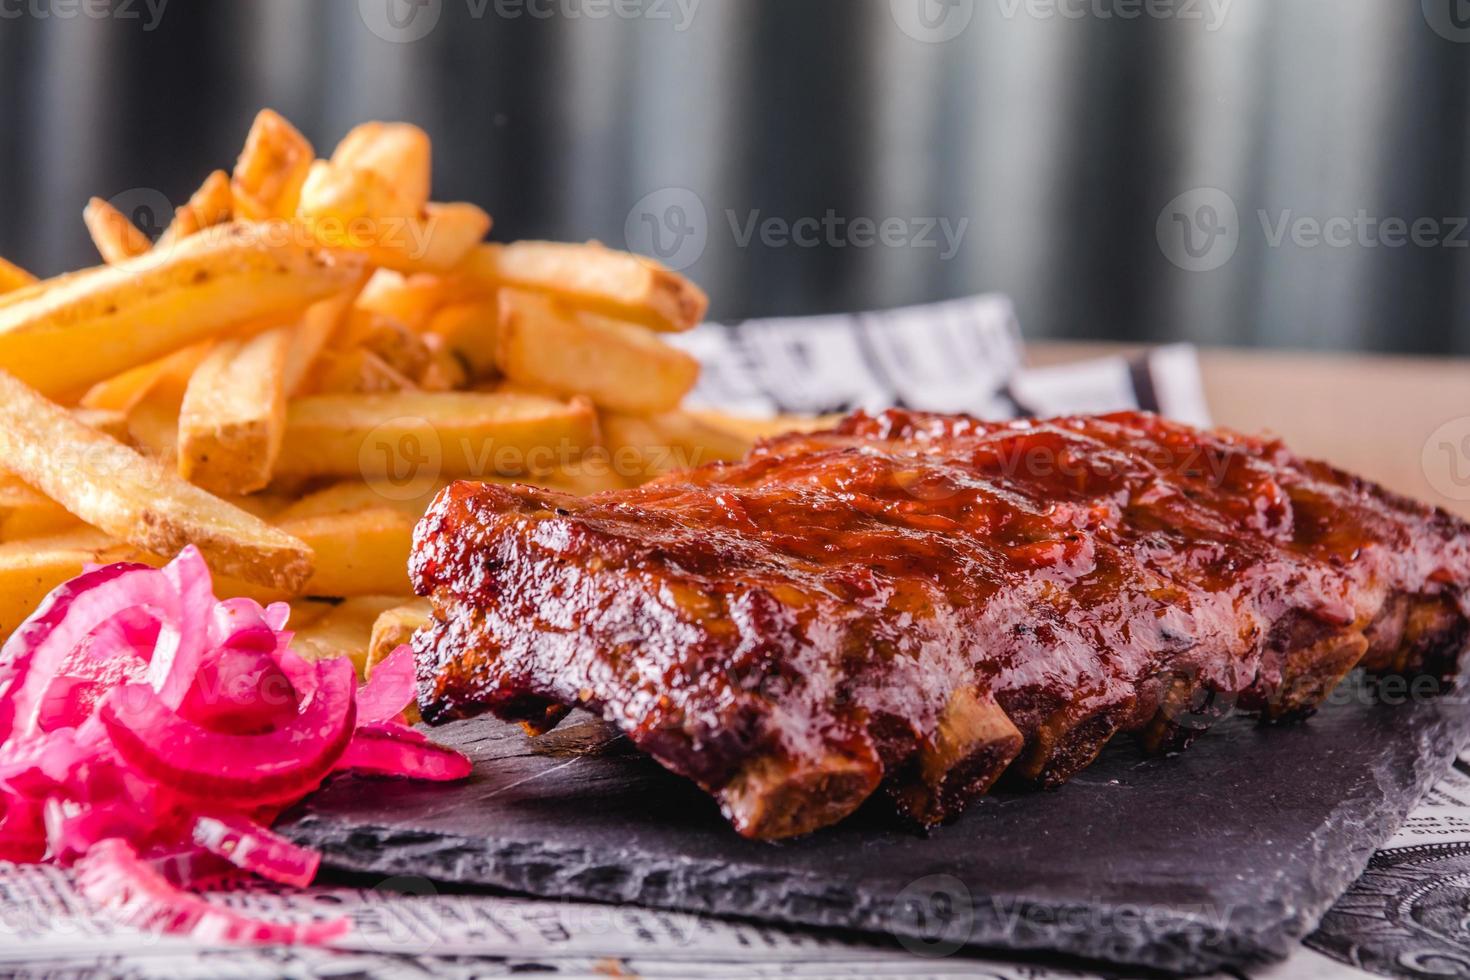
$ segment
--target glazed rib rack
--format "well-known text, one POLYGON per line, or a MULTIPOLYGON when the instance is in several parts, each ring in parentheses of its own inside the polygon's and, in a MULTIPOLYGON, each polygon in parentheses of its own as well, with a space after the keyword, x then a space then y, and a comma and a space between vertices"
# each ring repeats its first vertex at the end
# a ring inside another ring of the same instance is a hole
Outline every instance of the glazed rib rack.
POLYGON ((1194 429, 1137 413, 991 424, 964 417, 893 411, 850 417, 829 431, 767 440, 741 463, 709 465, 630 490, 577 498, 519 486, 455 484, 442 493, 418 528, 411 571, 418 591, 433 597, 434 622, 416 637, 423 715, 435 723, 488 711, 544 732, 577 705, 601 714, 662 764, 711 792, 739 833, 769 839, 805 833, 844 818, 881 787, 904 814, 926 825, 949 819, 1001 777, 1057 786, 1088 765, 1116 733, 1133 732, 1151 750, 1178 750, 1232 710, 1280 721, 1308 715, 1351 669, 1450 678, 1467 643, 1470 526, 1324 464, 1299 459, 1276 441, 1194 429))

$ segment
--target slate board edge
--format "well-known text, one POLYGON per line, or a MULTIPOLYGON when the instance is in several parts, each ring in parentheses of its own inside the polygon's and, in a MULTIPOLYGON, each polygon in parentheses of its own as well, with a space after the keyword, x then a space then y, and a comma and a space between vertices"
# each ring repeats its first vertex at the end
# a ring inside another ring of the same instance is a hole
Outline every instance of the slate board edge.
MULTIPOLYGON (((288 837, 322 851, 327 865, 354 872, 420 876, 432 865, 434 880, 491 887, 540 897, 620 903, 784 924, 832 928, 933 940, 894 916, 891 900, 865 900, 858 879, 817 878, 732 863, 664 859, 654 868, 642 852, 555 847, 543 842, 492 840, 363 824, 344 827, 305 809, 288 815, 280 828, 288 837), (705 897, 719 894, 718 905, 705 897)), ((1228 925, 1161 909, 1151 913, 1148 933, 1125 945, 1115 930, 1046 930, 1017 921, 1016 908, 1037 907, 1001 894, 982 897, 966 945, 979 949, 1058 953, 1179 973, 1204 973, 1227 967, 1255 966, 1286 956, 1297 942, 1312 932, 1331 906, 1362 873, 1374 852, 1394 833, 1419 799, 1449 770, 1457 754, 1470 744, 1470 730, 1459 711, 1439 710, 1417 733, 1420 747, 1414 766, 1383 793, 1389 802, 1378 807, 1368 800, 1347 801, 1313 836, 1316 875, 1311 887, 1299 886, 1265 905, 1248 907, 1230 916, 1228 925), (1351 843, 1341 840, 1345 824, 1360 828, 1351 843)))
POLYGON ((1353 809, 1366 809, 1360 818, 1364 830, 1339 861, 1321 860, 1317 866, 1323 869, 1317 891, 1329 899, 1302 908, 1282 923, 1280 943, 1270 950, 1274 959, 1284 958, 1302 940, 1313 932, 1330 909, 1365 871, 1372 857, 1400 828, 1407 817, 1434 785, 1447 775, 1459 754, 1470 747, 1470 728, 1455 701, 1464 695, 1459 689, 1447 695, 1440 704, 1436 724, 1424 726, 1419 735, 1420 745, 1415 768, 1403 785, 1404 792, 1395 796, 1400 805, 1375 808, 1360 800, 1345 804, 1332 821, 1323 824, 1313 837, 1314 851, 1321 856, 1330 853, 1335 846, 1329 839, 1342 820, 1354 819, 1353 809))
MULTIPOLYGON (((648 859, 645 854, 600 850, 596 853, 523 841, 497 841, 366 825, 344 829, 307 812, 284 829, 289 838, 321 851, 328 865, 350 872, 422 877, 426 864, 415 857, 414 845, 422 843, 434 856, 435 881, 493 887, 543 898, 605 902, 752 920, 775 926, 808 926, 919 939, 916 953, 933 943, 943 946, 952 936, 927 935, 893 916, 891 901, 865 901, 858 887, 843 888, 833 881, 724 863, 685 860, 678 874, 667 874, 669 864, 641 876, 624 873, 648 859), (383 847, 383 858, 362 861, 358 856, 383 847), (719 891, 720 904, 703 900, 703 894, 719 891), (711 882, 723 879, 727 887, 713 888, 711 882)), ((1277 917, 1267 916, 1252 928, 1221 932, 1203 919, 1171 913, 1153 917, 1152 924, 1165 926, 1151 940, 1126 949, 1097 941, 1093 934, 1019 931, 1001 910, 1026 906, 1023 900, 995 894, 987 916, 983 901, 964 944, 975 951, 1054 952, 1095 960, 1142 965, 1182 973, 1207 972, 1232 963, 1261 963, 1272 958, 1267 949, 1288 948, 1277 917), (1210 951, 1179 942, 1185 935, 1206 936, 1210 951)))

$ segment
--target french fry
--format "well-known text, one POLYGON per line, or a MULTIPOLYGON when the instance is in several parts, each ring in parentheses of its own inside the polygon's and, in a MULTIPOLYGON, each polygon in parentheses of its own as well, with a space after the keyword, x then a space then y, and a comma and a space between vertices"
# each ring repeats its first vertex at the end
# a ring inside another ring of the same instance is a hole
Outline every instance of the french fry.
MULTIPOLYGON (((136 395, 126 407, 126 441, 171 467, 176 466, 179 422, 183 401, 189 382, 198 366, 212 351, 216 341, 208 340, 183 349, 155 363, 156 370, 142 379, 136 395)), ((99 386, 94 386, 83 400, 83 406, 91 407, 90 397, 99 391, 99 386)), ((119 382, 140 368, 113 379, 119 382)), ((115 393, 121 397, 128 393, 124 389, 115 393)))
POLYGON ((82 529, 44 538, 0 543, 0 635, 8 635, 35 610, 48 593, 61 584, 81 574, 86 564, 106 564, 132 558, 131 550, 96 529, 82 529))
MULTIPOLYGON (((182 359, 168 373, 159 377, 127 412, 128 442, 171 468, 176 467, 179 423, 183 400, 192 371, 185 372, 186 362, 182 359)), ((202 360, 213 347, 213 342, 205 342, 198 359, 202 360)))
POLYGON ((426 204, 421 216, 410 222, 401 241, 391 238, 381 241, 370 253, 378 264, 407 274, 422 273, 446 274, 456 269, 485 238, 493 226, 492 216, 476 205, 464 202, 426 204))
POLYGON ((0 258, 0 295, 9 294, 37 283, 36 277, 27 271, 3 258, 0 258))
POLYGON ((207 340, 174 352, 162 358, 128 370, 94 385, 80 398, 79 405, 90 409, 118 411, 129 414, 158 385, 172 379, 179 381, 181 394, 183 384, 213 347, 213 340, 207 340))
MULTIPOLYGON (((76 516, 17 477, 0 469, 0 542, 47 536, 83 528, 83 524, 76 516)), ((72 415, 83 424, 116 439, 127 438, 127 418, 122 413, 78 408, 72 410, 72 415)))
POLYGON ((439 337, 427 334, 423 336, 429 359, 416 378, 419 387, 425 391, 450 391, 465 388, 470 378, 463 359, 445 345, 439 337))
POLYGON ((156 249, 166 249, 175 246, 179 242, 207 229, 223 224, 231 220, 234 206, 229 176, 222 171, 213 171, 185 205, 177 209, 172 220, 155 245, 156 249))
POLYGON ((291 505, 293 501, 281 494, 273 492, 222 495, 220 499, 248 513, 269 523, 275 522, 281 512, 291 505))
POLYGON ((120 441, 126 440, 128 433, 128 421, 125 413, 113 410, 79 407, 71 409, 71 413, 79 422, 120 441))
POLYGON ((497 332, 496 359, 499 369, 508 379, 565 394, 584 393, 599 405, 612 410, 635 414, 655 414, 675 409, 698 379, 700 368, 697 359, 660 341, 656 335, 640 327, 577 311, 545 295, 506 288, 500 292, 500 319, 497 332))
POLYGON ((470 381, 482 381, 494 378, 497 372, 495 361, 496 335, 499 317, 499 304, 495 298, 457 303, 440 308, 428 322, 425 328, 427 334, 441 339, 445 347, 465 365, 470 381))
POLYGON ((686 469, 717 461, 734 461, 743 458, 754 442, 747 436, 712 425, 686 412, 672 412, 650 417, 603 413, 602 428, 614 471, 620 475, 638 482, 678 469, 686 469))
POLYGON ((104 262, 110 265, 115 265, 147 253, 153 245, 146 235, 135 226, 130 219, 108 202, 93 196, 84 210, 84 222, 95 245, 104 262))
POLYGON ((382 612, 375 621, 372 628, 365 674, 370 677, 373 668, 400 646, 409 643, 414 632, 428 624, 432 617, 432 609, 428 599, 418 598, 382 612))
POLYGON ((400 373, 375 353, 361 348, 352 348, 344 351, 325 351, 319 359, 308 387, 313 393, 319 395, 376 394, 414 391, 418 387, 412 379, 400 373))
POLYGON ((229 338, 219 341, 194 372, 182 400, 178 426, 178 465, 180 474, 195 485, 216 493, 250 493, 263 488, 270 482, 285 426, 287 378, 286 365, 296 329, 295 325, 273 328, 246 339, 229 338))
POLYGON ((290 601, 291 612, 288 622, 289 627, 294 630, 299 630, 307 627, 319 621, 328 613, 337 608, 338 602, 305 598, 290 601))
POLYGON ((257 221, 275 218, 290 218, 295 214, 304 182, 315 157, 315 150, 302 134, 274 110, 265 109, 256 116, 230 180, 235 209, 241 217, 257 221))
POLYGON ((51 396, 73 392, 221 332, 235 324, 289 312, 344 289, 361 274, 361 260, 349 253, 332 253, 291 243, 290 233, 276 224, 230 224, 188 238, 164 256, 145 255, 117 266, 96 268, 18 302, 0 305, 0 367, 51 396))
POLYGON ((374 623, 383 612, 403 604, 406 600, 400 596, 365 596, 348 599, 326 612, 314 622, 297 631, 292 642, 292 649, 309 660, 329 659, 344 656, 350 657, 360 677, 364 671, 374 623))
POLYGON ((335 296, 314 304, 306 310, 293 333, 284 371, 286 394, 293 397, 302 390, 316 361, 332 338, 339 330, 358 288, 354 286, 335 296))
POLYGON ((182 398, 182 391, 154 389, 128 413, 129 431, 127 442, 137 448, 149 458, 157 461, 172 469, 177 467, 178 424, 182 398))
POLYGON ((420 205, 414 198, 412 189, 400 187, 377 171, 350 167, 319 160, 312 164, 302 190, 296 216, 322 245, 361 251, 373 264, 405 273, 452 271, 482 241, 492 225, 491 217, 475 205, 464 203, 420 205))
POLYGON ((301 590, 302 594, 325 596, 347 596, 412 593, 407 568, 416 518, 390 506, 370 509, 282 520, 276 525, 280 530, 308 544, 315 555, 315 572, 301 590))
MULTIPOLYGON (((87 565, 103 565, 121 562, 137 562, 161 568, 168 560, 115 539, 94 528, 81 527, 57 534, 0 544, 0 635, 8 633, 22 619, 31 613, 48 592, 60 584, 81 574, 87 565)), ((218 595, 250 597, 265 602, 280 600, 285 593, 215 573, 213 582, 218 595)))
MULTIPOLYGON (((0 471, 0 541, 20 541, 27 538, 39 538, 85 527, 80 518, 15 476, 0 471)), ((95 410, 91 408, 72 408, 72 416, 84 425, 119 441, 128 438, 128 417, 120 411, 95 410)))
POLYGON ((344 236, 344 241, 332 243, 348 247, 361 247, 381 237, 386 219, 411 219, 420 213, 401 190, 376 172, 337 166, 326 160, 316 160, 311 165, 301 191, 296 215, 310 227, 327 236, 344 236))
POLYGON ((414 332, 424 329, 437 309, 449 300, 461 298, 467 289, 460 280, 424 274, 407 276, 389 269, 378 269, 363 288, 354 305, 358 309, 393 319, 414 332))
POLYGON ((793 432, 811 432, 830 427, 841 419, 841 415, 806 416, 790 415, 779 415, 768 418, 743 417, 713 410, 687 409, 683 414, 713 428, 748 439, 752 444, 758 440, 793 432))
POLYGON ((304 543, 189 484, 169 469, 76 420, 72 415, 10 375, 0 372, 0 459, 9 470, 92 526, 155 554, 170 555, 193 543, 217 571, 286 590, 297 588, 311 575, 313 555, 304 543))
POLYGON ((6 542, 52 535, 71 530, 79 530, 84 526, 76 517, 56 503, 10 474, 0 474, 0 541, 6 542))
POLYGON ((430 358, 430 351, 422 336, 393 319, 355 307, 349 314, 336 346, 345 349, 361 349, 374 353, 397 372, 408 378, 417 378, 428 365, 430 358))
POLYGON ((0 310, 32 301, 56 290, 71 286, 78 281, 83 280, 96 271, 90 268, 65 273, 42 280, 38 279, 21 285, 7 292, 0 290, 0 310))
POLYGON ((423 209, 429 200, 431 176, 431 145, 428 135, 417 126, 399 123, 368 122, 353 128, 336 147, 329 162, 336 168, 370 171, 378 175, 387 183, 399 189, 405 204, 415 213, 423 209))
POLYGON ((316 239, 326 246, 357 250, 372 264, 404 274, 448 274, 458 268, 484 239, 493 224, 490 216, 476 205, 465 203, 429 204, 421 215, 409 217, 394 215, 384 217, 345 219, 332 212, 311 216, 308 223, 316 239))
POLYGON ((581 308, 660 331, 675 332, 690 329, 703 319, 709 301, 703 291, 682 276, 643 256, 611 250, 596 243, 580 244, 522 241, 508 244, 488 243, 473 249, 457 271, 488 289, 504 286, 552 293, 581 308))
POLYGON ((398 511, 415 520, 422 516, 435 495, 446 485, 446 480, 426 480, 406 493, 398 492, 385 496, 381 488, 365 482, 349 481, 334 484, 304 496, 285 507, 277 516, 277 520, 282 522, 387 508, 398 511))
POLYGON ((435 477, 454 477, 547 470, 597 442, 597 418, 589 402, 578 398, 568 402, 528 395, 460 392, 434 393, 410 392, 386 395, 324 395, 298 399, 288 407, 286 434, 277 469, 283 474, 352 476, 396 485, 430 473, 435 477))

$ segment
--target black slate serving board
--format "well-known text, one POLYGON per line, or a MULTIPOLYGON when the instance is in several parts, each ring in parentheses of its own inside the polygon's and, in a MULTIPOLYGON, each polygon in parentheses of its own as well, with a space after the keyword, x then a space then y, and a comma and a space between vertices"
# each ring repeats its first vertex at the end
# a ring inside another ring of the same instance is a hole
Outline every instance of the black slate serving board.
POLYGON ((1044 950, 1186 973, 1251 964, 1283 955, 1312 928, 1468 740, 1467 709, 1456 696, 1389 706, 1359 681, 1347 685, 1307 724, 1266 728, 1241 717, 1224 722, 1182 755, 1150 759, 1119 738, 1094 765, 1059 790, 998 792, 975 805, 957 822, 925 835, 903 827, 878 803, 843 824, 800 840, 772 844, 742 840, 729 829, 708 797, 631 750, 598 722, 578 715, 539 740, 490 719, 462 722, 433 731, 438 740, 464 748, 478 763, 470 781, 450 787, 340 776, 282 821, 286 835, 323 850, 328 864, 344 869, 499 887, 535 895, 596 900, 890 934, 915 951, 941 955, 965 945, 1011 950, 1044 950))

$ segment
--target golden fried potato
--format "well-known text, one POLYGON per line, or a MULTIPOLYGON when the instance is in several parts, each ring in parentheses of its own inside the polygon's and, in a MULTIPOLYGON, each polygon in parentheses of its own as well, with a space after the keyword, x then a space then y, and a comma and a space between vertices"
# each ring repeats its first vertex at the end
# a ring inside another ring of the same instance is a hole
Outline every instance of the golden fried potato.
POLYGON ((229 176, 222 171, 214 171, 184 206, 180 207, 154 247, 162 250, 172 247, 182 240, 232 220, 234 205, 229 176))
POLYGON ((288 407, 286 434, 277 469, 283 474, 344 476, 397 483, 430 474, 434 477, 461 477, 543 471, 576 457, 597 442, 597 419, 591 404, 578 398, 568 401, 518 394, 455 392, 436 393, 408 392, 382 395, 322 395, 298 399, 288 407))
POLYGON ((230 183, 236 212, 243 218, 255 221, 290 218, 296 213, 302 187, 315 157, 313 146, 300 132, 276 112, 266 109, 258 114, 247 137, 243 151, 235 166, 230 183))
POLYGON ((35 276, 18 266, 0 257, 0 295, 11 293, 36 284, 37 280, 35 276))
POLYGON ((289 590, 299 586, 311 575, 312 555, 306 545, 183 480, 164 465, 91 428, 10 375, 0 372, 0 457, 6 468, 89 524, 120 539, 157 554, 170 555, 193 543, 216 570, 255 582, 289 590))
POLYGON ((243 494, 260 490, 270 483, 285 428, 287 359, 294 341, 295 325, 272 328, 248 338, 230 338, 219 341, 191 376, 181 404, 177 440, 179 474, 192 483, 217 494, 243 494))
POLYGON ((580 308, 661 331, 689 330, 703 319, 708 307, 707 295, 690 281, 654 261, 634 254, 612 250, 596 243, 578 244, 533 241, 522 241, 506 244, 488 243, 475 248, 456 271, 489 289, 510 287, 551 293, 580 308))
POLYGON ((405 204, 415 213, 422 210, 429 202, 431 177, 431 145, 428 135, 419 127, 401 123, 368 122, 353 128, 335 148, 330 161, 332 167, 373 172, 399 191, 405 204))
POLYGON ((290 234, 272 226, 230 224, 194 235, 160 256, 145 255, 117 266, 92 269, 38 294, 26 289, 23 299, 0 306, 0 368, 50 395, 66 395, 246 322, 286 313, 342 290, 360 275, 361 260, 350 253, 335 253, 292 243, 290 234))
POLYGON ((99 253, 106 264, 115 265, 144 254, 152 248, 152 243, 145 234, 136 227, 129 218, 105 200, 93 196, 84 210, 84 222, 99 253))
POLYGON ((674 410, 697 381, 700 368, 697 359, 662 342, 656 335, 641 327, 578 311, 543 294, 507 289, 500 291, 500 318, 496 338, 496 363, 503 375, 512 381, 568 395, 582 393, 604 408, 632 414, 655 414, 674 410))
POLYGON ((672 471, 696 467, 710 462, 739 460, 750 450, 754 440, 747 436, 704 421, 689 413, 680 411, 649 417, 604 413, 601 420, 606 444, 615 471, 626 478, 638 482, 672 471))

